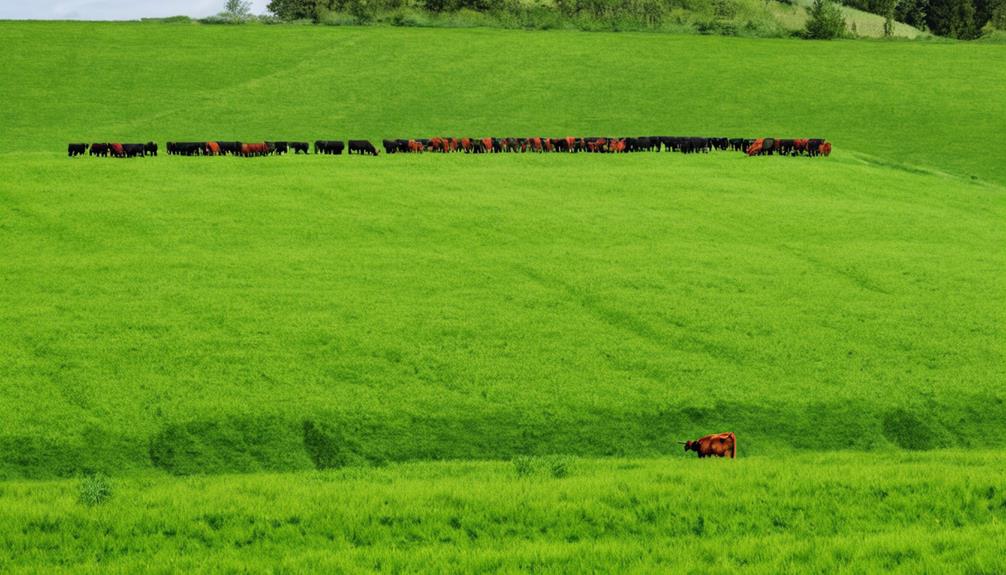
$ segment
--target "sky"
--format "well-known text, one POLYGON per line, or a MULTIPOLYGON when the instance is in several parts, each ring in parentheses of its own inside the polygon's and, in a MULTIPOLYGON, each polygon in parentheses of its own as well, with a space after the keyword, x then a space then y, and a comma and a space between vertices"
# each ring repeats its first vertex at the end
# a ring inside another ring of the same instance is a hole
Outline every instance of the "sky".
MULTIPOLYGON (((0 19, 70 19, 93 20, 127 20, 148 17, 162 17, 180 15, 202 17, 221 12, 226 0, 0 0, 0 19)), ((252 12, 257 14, 265 13, 269 0, 252 0, 252 12)))

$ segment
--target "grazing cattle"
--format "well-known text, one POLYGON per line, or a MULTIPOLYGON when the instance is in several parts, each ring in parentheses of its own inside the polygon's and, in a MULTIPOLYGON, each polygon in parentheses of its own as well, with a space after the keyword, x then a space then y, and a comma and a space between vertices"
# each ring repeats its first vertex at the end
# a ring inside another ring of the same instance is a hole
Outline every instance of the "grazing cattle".
POLYGON ((289 147, 293 150, 296 155, 301 153, 305 154, 309 154, 310 147, 308 142, 290 142, 289 147))
POLYGON ((764 138, 756 138, 747 148, 745 153, 749 156, 753 156, 761 154, 764 144, 764 138))
POLYGON ((74 157, 80 155, 85 155, 88 147, 88 145, 84 143, 74 144, 76 143, 72 143, 68 145, 68 157, 74 157))
POLYGON ((144 145, 144 155, 147 155, 156 157, 158 154, 158 145, 154 142, 149 142, 144 145))
POLYGON ((791 139, 777 139, 775 143, 774 150, 781 155, 795 155, 795 140, 791 139))
POLYGON ((826 141, 827 140, 814 138, 808 140, 807 149, 808 156, 815 157, 821 155, 830 155, 831 148, 831 144, 826 141))
POLYGON ((377 156, 378 152, 371 142, 364 140, 349 140, 348 145, 348 154, 352 154, 355 153, 363 155, 367 154, 377 156))
POLYGON ((384 139, 382 142, 386 154, 393 154, 399 151, 399 140, 392 140, 384 139))
POLYGON ((692 451, 697 452, 699 458, 714 457, 723 457, 736 458, 737 443, 734 432, 728 432, 708 435, 694 441, 689 441, 683 442, 685 452, 692 451))
POLYGON ((137 157, 137 156, 141 157, 145 156, 145 152, 146 148, 145 144, 122 144, 122 156, 129 158, 137 157))
POLYGON ((341 155, 345 147, 345 143, 341 141, 335 141, 319 140, 315 142, 315 154, 321 153, 327 155, 341 155))
POLYGON ((97 156, 106 157, 109 152, 109 145, 106 143, 95 143, 90 146, 90 156, 97 156))
POLYGON ((109 146, 109 152, 111 156, 116 157, 125 157, 124 149, 122 144, 116 143, 110 143, 109 146))
POLYGON ((221 147, 219 142, 207 142, 204 152, 205 155, 216 156, 221 155, 221 147))
POLYGON ((234 155, 240 154, 242 143, 234 141, 218 141, 217 143, 220 149, 220 153, 223 155, 229 154, 234 155))
POLYGON ((269 145, 264 142, 260 143, 242 144, 241 151, 241 155, 245 157, 258 157, 268 155, 270 152, 269 145))
POLYGON ((193 156, 203 154, 206 147, 206 142, 168 142, 166 146, 169 155, 176 155, 193 156))
POLYGON ((289 152, 289 148, 288 142, 283 141, 279 141, 271 142, 267 141, 266 143, 269 148, 269 152, 278 155, 282 155, 289 152))

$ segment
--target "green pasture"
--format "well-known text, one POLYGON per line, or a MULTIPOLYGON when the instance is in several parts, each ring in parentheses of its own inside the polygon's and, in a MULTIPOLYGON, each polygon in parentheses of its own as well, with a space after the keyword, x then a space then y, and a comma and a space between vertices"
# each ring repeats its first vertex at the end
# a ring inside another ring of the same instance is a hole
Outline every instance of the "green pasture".
POLYGON ((872 458, 853 453, 711 461, 678 456, 657 460, 533 459, 526 468, 506 463, 423 463, 323 472, 185 478, 104 480, 109 495, 96 506, 88 488, 94 480, 0 483, 0 495, 11 504, 0 506, 0 563, 9 573, 370 573, 589 573, 800 574, 867 573, 1001 573, 1005 568, 1006 485, 1000 472, 1006 464, 1001 455, 944 452, 872 458))
POLYGON ((329 27, 4 22, 0 89, 0 572, 441 572, 1002 573, 1004 437, 1006 403, 1006 148, 999 143, 1006 118, 1006 46, 961 43, 767 40, 651 34, 329 27), (66 143, 105 141, 294 140, 438 136, 674 135, 824 137, 835 145, 831 158, 748 158, 738 153, 427 155, 340 157, 69 159, 66 143), (738 434, 739 461, 687 459, 674 442, 728 429, 738 434))
POLYGON ((995 436, 1006 414, 1002 391, 1004 229, 1002 187, 944 175, 892 169, 844 152, 830 158, 748 158, 740 154, 535 155, 230 158, 51 159, 29 154, 0 168, 4 187, 3 374, 2 469, 7 476, 65 475, 79 470, 159 467, 175 473, 274 470, 428 458, 506 458, 523 452, 621 456, 666 453, 679 440, 722 427, 742 431, 742 454, 800 448, 804 440, 826 449, 1003 445, 995 436))

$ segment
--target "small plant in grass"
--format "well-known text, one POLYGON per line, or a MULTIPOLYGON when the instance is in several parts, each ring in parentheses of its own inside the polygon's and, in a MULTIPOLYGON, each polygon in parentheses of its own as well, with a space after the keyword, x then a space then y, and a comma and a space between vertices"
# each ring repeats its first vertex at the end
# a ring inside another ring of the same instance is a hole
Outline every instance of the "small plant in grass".
POLYGON ((534 460, 532 457, 524 455, 520 455, 513 458, 512 462, 514 466, 514 469, 518 477, 523 478, 529 477, 534 474, 535 469, 534 460))
POLYGON ((112 494, 111 482, 108 477, 100 473, 86 475, 81 479, 79 487, 79 502, 89 507, 93 507, 101 504, 108 500, 112 494))
POLYGON ((569 462, 566 457, 556 456, 549 461, 549 469, 552 476, 557 479, 566 478, 569 474, 569 462))

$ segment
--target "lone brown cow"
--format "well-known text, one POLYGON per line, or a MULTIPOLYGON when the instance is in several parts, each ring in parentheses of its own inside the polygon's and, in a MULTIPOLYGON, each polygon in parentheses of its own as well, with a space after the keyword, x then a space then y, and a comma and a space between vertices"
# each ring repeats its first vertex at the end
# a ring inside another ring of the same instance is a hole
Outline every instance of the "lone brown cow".
POLYGON ((693 441, 687 441, 683 443, 685 451, 693 451, 697 452, 699 458, 712 457, 725 457, 736 458, 736 452, 737 444, 735 434, 731 432, 708 435, 693 441))

